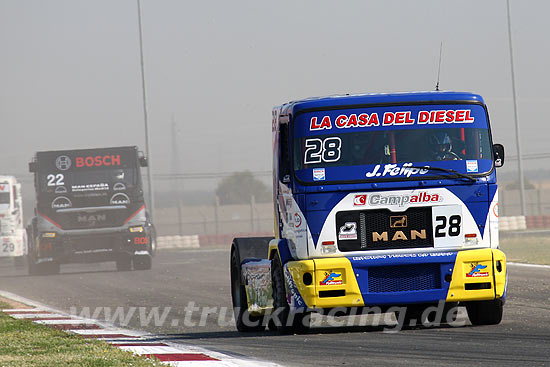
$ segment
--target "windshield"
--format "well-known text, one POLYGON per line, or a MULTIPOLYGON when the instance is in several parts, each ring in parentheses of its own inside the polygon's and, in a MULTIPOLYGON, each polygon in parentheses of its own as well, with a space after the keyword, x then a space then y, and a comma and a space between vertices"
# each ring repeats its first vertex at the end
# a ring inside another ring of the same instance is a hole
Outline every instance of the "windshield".
POLYGON ((463 173, 474 174, 491 171, 492 165, 492 151, 485 109, 479 105, 461 105, 441 106, 422 106, 374 108, 340 111, 323 111, 299 115, 294 121, 294 168, 297 178, 301 181, 354 181, 367 179, 437 175, 437 173, 406 167, 413 166, 429 166, 450 169, 463 173))
POLYGON ((10 193, 8 192, 0 192, 0 205, 5 204, 10 204, 10 193))
POLYGON ((298 169, 337 166, 369 165, 393 163, 421 162, 451 160, 466 160, 491 159, 491 153, 488 133, 487 129, 432 129, 397 131, 380 131, 334 134, 329 137, 322 136, 304 137, 297 142, 299 154, 295 155, 295 165, 298 169))

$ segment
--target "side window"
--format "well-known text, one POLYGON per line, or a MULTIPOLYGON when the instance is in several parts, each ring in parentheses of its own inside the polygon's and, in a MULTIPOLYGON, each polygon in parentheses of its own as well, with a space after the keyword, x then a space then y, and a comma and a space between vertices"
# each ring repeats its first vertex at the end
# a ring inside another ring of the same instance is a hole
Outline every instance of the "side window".
POLYGON ((289 123, 281 123, 279 126, 279 175, 281 182, 286 183, 290 183, 290 168, 289 145, 289 123))

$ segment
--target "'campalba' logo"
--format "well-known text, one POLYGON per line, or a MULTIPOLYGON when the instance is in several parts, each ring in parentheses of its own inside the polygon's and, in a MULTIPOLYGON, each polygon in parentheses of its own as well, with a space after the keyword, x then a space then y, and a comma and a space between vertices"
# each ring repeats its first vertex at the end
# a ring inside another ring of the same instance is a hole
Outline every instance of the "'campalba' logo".
POLYGON ((356 206, 362 206, 366 205, 367 194, 360 194, 355 196, 353 200, 353 205, 356 206))
POLYGON ((341 273, 332 272, 332 271, 330 272, 325 272, 325 277, 321 282, 320 280, 320 285, 339 285, 343 284, 342 275, 341 273))
POLYGON ((466 274, 466 277, 488 277, 489 275, 489 273, 485 271, 486 272, 482 272, 482 270, 486 269, 488 267, 485 265, 473 263, 471 266, 472 268, 470 272, 466 274))

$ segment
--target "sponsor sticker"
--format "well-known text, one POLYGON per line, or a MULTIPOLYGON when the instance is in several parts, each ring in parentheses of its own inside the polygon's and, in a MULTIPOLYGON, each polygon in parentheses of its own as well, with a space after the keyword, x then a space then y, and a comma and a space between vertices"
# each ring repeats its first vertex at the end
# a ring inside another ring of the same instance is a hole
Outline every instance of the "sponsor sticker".
POLYGON ((320 281, 320 285, 341 285, 343 284, 342 275, 343 274, 339 273, 331 271, 332 272, 325 272, 325 277, 324 279, 320 281))
POLYGON ((71 166, 71 160, 68 156, 64 155, 61 155, 56 158, 55 164, 58 169, 63 171, 68 170, 71 166))
POLYGON ((325 173, 325 169, 323 168, 316 168, 318 169, 313 169, 313 180, 316 181, 324 181, 326 178, 325 173))
POLYGON ((355 196, 353 200, 353 205, 356 206, 362 206, 366 205, 367 195, 365 194, 361 194, 359 195, 355 195, 355 196))
POLYGON ((107 183, 95 183, 97 184, 92 184, 74 185, 73 184, 71 188, 72 192, 79 192, 98 191, 102 191, 109 190, 109 184, 107 183))
POLYGON ((466 168, 468 173, 477 173, 478 171, 478 164, 477 160, 466 160, 466 168))
POLYGON ((487 277, 489 276, 489 272, 483 270, 487 268, 487 266, 482 264, 472 263, 471 266, 472 268, 470 272, 466 274, 466 277, 474 277, 472 278, 479 277, 487 277))
POLYGON ((340 229, 339 231, 338 238, 340 240, 357 240, 357 223, 355 222, 346 222, 340 229))
POLYGON ((299 228, 302 224, 302 220, 301 216, 297 213, 295 213, 294 216, 294 222, 295 228, 299 228))

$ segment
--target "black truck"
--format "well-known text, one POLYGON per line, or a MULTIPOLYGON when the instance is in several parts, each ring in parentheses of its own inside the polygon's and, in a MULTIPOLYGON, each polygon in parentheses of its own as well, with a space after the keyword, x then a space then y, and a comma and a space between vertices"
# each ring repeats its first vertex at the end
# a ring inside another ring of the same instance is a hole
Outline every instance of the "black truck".
POLYGON ((108 261, 115 261, 118 271, 135 270, 147 270, 151 268, 155 248, 156 234, 145 207, 140 168, 147 166, 147 160, 135 146, 120 147, 38 152, 29 164, 29 171, 33 173, 36 192, 35 216, 27 228, 29 243, 29 274, 55 274, 60 272, 60 264, 73 263, 92 263, 108 261))

